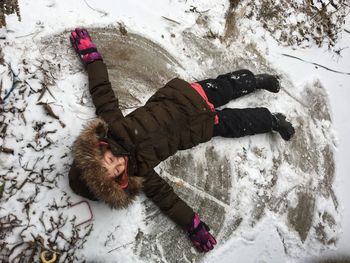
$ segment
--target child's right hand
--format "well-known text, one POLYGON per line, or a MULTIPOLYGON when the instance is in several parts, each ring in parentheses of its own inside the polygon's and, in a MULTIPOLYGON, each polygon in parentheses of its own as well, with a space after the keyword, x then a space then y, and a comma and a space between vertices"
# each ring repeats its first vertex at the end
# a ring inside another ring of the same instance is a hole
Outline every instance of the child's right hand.
POLYGON ((217 243, 214 237, 209 233, 210 229, 204 222, 200 220, 199 215, 195 214, 192 221, 191 225, 186 229, 189 237, 191 240, 193 244, 197 249, 198 251, 203 252, 207 252, 210 250, 212 250, 217 243))
POLYGON ((96 46, 93 42, 87 30, 85 29, 76 28, 75 30, 71 32, 70 41, 75 51, 76 51, 84 65, 86 65, 93 62, 97 60, 102 60, 102 56, 101 55, 97 50, 96 46))

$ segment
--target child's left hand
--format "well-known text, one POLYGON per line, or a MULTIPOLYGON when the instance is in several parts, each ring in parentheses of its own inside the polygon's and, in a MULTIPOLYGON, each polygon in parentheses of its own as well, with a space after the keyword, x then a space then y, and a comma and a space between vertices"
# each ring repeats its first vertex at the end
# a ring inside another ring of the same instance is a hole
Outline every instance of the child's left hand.
POLYGON ((204 222, 200 220, 199 216, 196 213, 193 218, 192 223, 187 229, 188 235, 194 245, 197 249, 198 251, 203 252, 208 252, 208 251, 213 249, 217 242, 216 241, 214 237, 209 233, 210 229, 204 222))

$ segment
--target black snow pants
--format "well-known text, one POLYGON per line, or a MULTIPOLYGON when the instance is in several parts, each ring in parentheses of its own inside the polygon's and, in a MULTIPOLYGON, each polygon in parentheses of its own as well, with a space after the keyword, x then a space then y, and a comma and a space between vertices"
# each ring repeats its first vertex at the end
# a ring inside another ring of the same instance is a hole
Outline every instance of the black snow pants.
MULTIPOLYGON (((214 126, 214 136, 231 137, 241 137, 243 136, 269 132, 272 130, 272 116, 270 112, 267 108, 257 107, 259 108, 254 108, 236 109, 226 108, 222 110, 216 110, 220 122, 214 126)), ((225 105, 231 100, 242 96, 252 92, 257 89, 256 80, 254 74, 248 70, 241 70, 218 76, 216 79, 208 79, 197 82, 202 86, 207 96, 209 101, 213 104, 215 108, 225 105)))

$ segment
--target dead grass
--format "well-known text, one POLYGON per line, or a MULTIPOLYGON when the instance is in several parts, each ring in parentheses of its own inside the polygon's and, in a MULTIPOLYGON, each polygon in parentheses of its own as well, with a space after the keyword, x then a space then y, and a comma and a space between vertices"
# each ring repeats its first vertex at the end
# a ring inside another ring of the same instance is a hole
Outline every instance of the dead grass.
POLYGON ((237 18, 236 11, 235 11, 237 7, 240 2, 240 0, 230 0, 230 4, 225 16, 226 18, 225 28, 223 36, 221 38, 221 42, 225 42, 228 43, 231 41, 227 41, 233 39, 238 35, 239 31, 237 27, 237 21, 236 23, 237 18))
POLYGON ((21 20, 19 8, 18 4, 18 0, 1 0, 0 3, 0 27, 6 26, 6 22, 5 15, 16 14, 19 20, 21 20))
POLYGON ((282 44, 287 45, 308 46, 312 40, 319 46, 325 43, 330 47, 334 45, 343 26, 345 18, 350 10, 350 0, 321 0, 317 1, 311 0, 306 0, 301 3, 297 1, 281 0, 278 2, 268 0, 256 1, 243 1, 231 0, 226 22, 233 26, 237 23, 228 15, 239 9, 246 10, 245 17, 258 20, 266 30, 270 31, 273 37, 282 44))
POLYGON ((230 8, 232 5, 232 8, 234 8, 238 6, 238 4, 242 1, 240 0, 230 0, 230 8))

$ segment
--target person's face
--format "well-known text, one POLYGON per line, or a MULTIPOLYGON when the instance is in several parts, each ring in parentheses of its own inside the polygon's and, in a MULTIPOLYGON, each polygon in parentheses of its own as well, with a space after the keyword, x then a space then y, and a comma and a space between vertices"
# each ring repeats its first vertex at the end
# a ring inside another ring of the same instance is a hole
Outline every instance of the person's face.
POLYGON ((125 170, 126 163, 124 158, 122 157, 117 157, 113 155, 113 153, 109 150, 107 150, 104 154, 103 158, 102 159, 102 166, 104 166, 107 170, 107 176, 111 178, 115 178, 121 175, 125 170))

